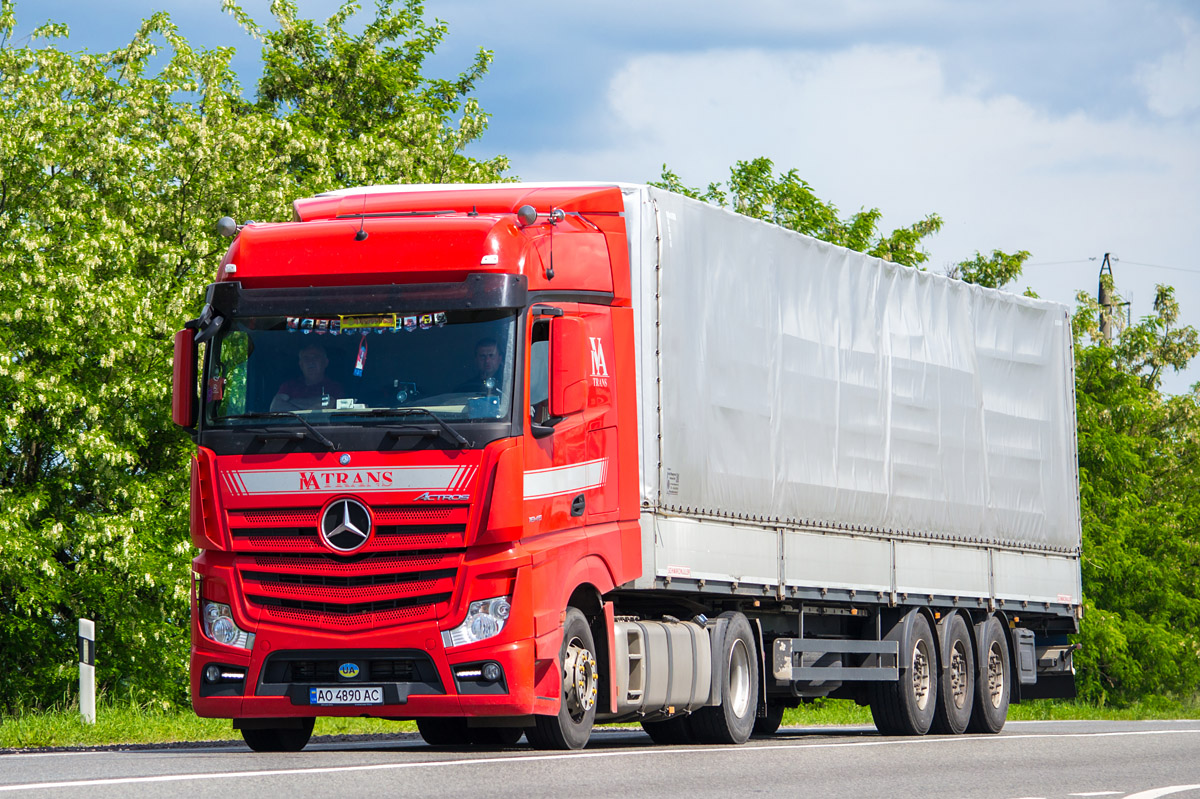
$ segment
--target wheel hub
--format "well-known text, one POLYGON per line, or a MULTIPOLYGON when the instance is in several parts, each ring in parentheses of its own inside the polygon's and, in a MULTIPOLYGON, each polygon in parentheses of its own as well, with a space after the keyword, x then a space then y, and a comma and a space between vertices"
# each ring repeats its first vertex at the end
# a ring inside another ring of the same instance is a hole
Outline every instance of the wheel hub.
POLYGON ((968 664, 964 649, 961 643, 956 643, 952 651, 949 664, 951 696, 956 707, 961 709, 967 701, 967 673, 968 664))
POLYGON ((924 709, 929 701, 929 696, 931 680, 930 675, 930 663, 923 640, 914 647, 912 665, 912 677, 913 695, 919 708, 924 709))
POLYGON ((577 720, 594 707, 596 702, 598 678, 597 663, 593 654, 576 639, 569 644, 563 666, 563 696, 571 716, 577 720))
POLYGON ((999 708, 1002 702, 1004 687, 1004 679, 1003 660, 998 643, 993 643, 988 652, 987 673, 987 683, 990 701, 993 707, 999 708))

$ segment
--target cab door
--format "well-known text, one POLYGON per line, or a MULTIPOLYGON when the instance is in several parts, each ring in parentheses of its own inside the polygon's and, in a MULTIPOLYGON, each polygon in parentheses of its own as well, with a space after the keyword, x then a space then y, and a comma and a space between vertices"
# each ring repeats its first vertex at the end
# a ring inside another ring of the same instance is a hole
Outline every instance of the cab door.
POLYGON ((585 328, 576 303, 538 303, 528 313, 526 331, 526 384, 528 388, 525 412, 524 514, 527 535, 581 527, 586 521, 588 498, 604 481, 604 462, 589 456, 586 413, 587 384, 584 380, 573 386, 551 377, 556 365, 570 365, 578 358, 579 372, 583 376, 586 341, 585 328), (583 392, 584 402, 572 413, 554 415, 555 405, 562 405, 562 391, 569 393, 568 400, 577 400, 578 392, 583 392), (561 393, 558 402, 552 401, 551 388, 561 393), (558 335, 551 336, 554 327, 559 327, 558 335))

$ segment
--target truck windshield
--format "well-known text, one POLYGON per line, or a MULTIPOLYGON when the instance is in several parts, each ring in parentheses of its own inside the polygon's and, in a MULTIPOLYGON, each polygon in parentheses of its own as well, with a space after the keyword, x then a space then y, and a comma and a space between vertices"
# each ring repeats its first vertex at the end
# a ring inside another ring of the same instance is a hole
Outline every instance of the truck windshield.
POLYGON ((428 410, 442 420, 498 420, 509 416, 515 370, 515 312, 457 310, 414 314, 328 315, 322 318, 288 317, 242 318, 227 324, 210 345, 204 395, 206 424, 213 426, 261 425, 265 414, 270 414, 271 424, 396 424, 396 417, 409 415, 398 409, 428 410))

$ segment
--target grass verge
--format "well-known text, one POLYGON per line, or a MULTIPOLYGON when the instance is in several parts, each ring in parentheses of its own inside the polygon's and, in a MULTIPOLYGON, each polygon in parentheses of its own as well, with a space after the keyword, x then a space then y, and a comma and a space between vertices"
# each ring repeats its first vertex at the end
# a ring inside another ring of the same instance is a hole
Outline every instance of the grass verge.
MULTIPOLYGON (((233 730, 228 719, 201 719, 188 710, 169 710, 127 702, 104 703, 97 708, 97 720, 94 725, 84 724, 76 707, 62 707, 44 711, 24 711, 0 717, 0 749, 19 749, 74 746, 78 747, 233 740, 240 741, 240 734, 233 730)), ((1200 718, 1200 701, 1184 702, 1155 698, 1124 708, 1099 707, 1071 701, 1038 700, 1010 706, 1010 720, 1150 720, 1200 718)), ((872 725, 870 710, 846 700, 817 700, 811 703, 786 711, 783 722, 784 726, 872 725)), ((317 719, 314 735, 356 735, 416 732, 415 723, 358 718, 324 718, 317 719)))

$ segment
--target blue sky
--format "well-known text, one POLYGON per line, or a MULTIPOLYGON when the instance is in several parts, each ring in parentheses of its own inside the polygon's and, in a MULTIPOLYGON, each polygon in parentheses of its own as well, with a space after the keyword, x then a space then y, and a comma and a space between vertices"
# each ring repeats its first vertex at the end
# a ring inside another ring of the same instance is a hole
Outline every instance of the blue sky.
MULTIPOLYGON (((1033 252, 1021 286, 1070 305, 1077 290, 1095 291, 1099 255, 1112 251, 1118 288, 1131 301, 1134 317, 1150 313, 1156 281, 1176 285, 1184 322, 1200 326, 1200 5, 1192 0, 888 0, 709 2, 497 3, 480 0, 430 0, 426 12, 449 23, 449 39, 428 66, 443 77, 464 69, 480 46, 494 51, 496 61, 476 95, 494 120, 474 154, 506 153, 516 175, 532 180, 595 179, 641 182, 657 177, 664 161, 692 185, 724 178, 733 161, 767 155, 782 169, 795 167, 817 192, 847 212, 869 205, 883 209, 885 225, 902 225, 937 211, 947 225, 928 245, 933 271, 992 248, 1033 252)), ((256 47, 213 0, 17 0, 18 35, 51 18, 71 26, 70 49, 104 50, 123 43, 152 10, 165 9, 193 44, 234 44, 241 51, 235 63, 249 88, 257 75, 256 47)), ((323 19, 337 6, 336 0, 299 0, 302 13, 323 19)), ((1200 378, 1200 363, 1183 376, 1167 376, 1165 388, 1181 392, 1200 378)), ((266 21, 267 0, 245 0, 242 7, 266 21)))

